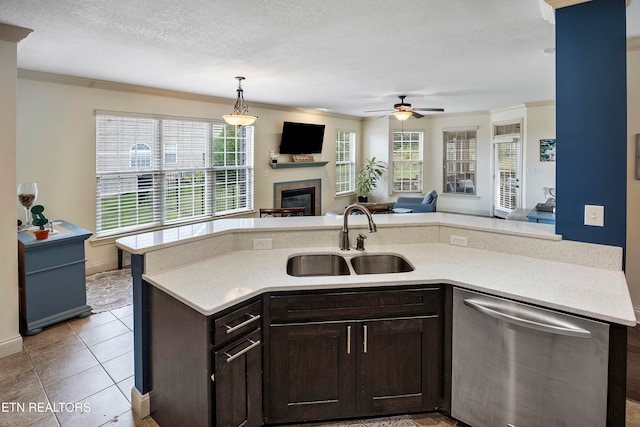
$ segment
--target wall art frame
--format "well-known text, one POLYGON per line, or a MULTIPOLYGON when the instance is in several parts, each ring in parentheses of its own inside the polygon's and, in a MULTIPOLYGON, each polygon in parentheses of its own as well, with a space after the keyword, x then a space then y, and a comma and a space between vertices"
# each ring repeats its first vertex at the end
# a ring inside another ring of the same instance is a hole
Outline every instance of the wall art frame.
POLYGON ((556 162, 556 139, 540 139, 540 162, 556 162))

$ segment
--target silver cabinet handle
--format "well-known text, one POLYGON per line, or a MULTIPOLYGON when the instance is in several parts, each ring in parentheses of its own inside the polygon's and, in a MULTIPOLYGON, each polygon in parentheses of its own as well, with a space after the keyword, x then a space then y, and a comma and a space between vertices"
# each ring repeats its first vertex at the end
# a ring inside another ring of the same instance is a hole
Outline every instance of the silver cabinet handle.
POLYGON ((488 316, 513 324, 545 332, 561 335, 582 338, 591 338, 592 336, 591 332, 582 328, 577 327, 556 325, 521 318, 486 306, 476 301, 469 299, 465 299, 464 304, 488 316))
POLYGON ((351 326, 347 326, 347 354, 350 354, 351 352, 351 326))
POLYGON ((364 334, 363 341, 363 352, 366 353, 367 353, 368 341, 368 329, 367 325, 363 325, 363 336, 364 334))
POLYGON ((225 324, 225 328, 227 328, 226 333, 230 334, 250 324, 255 321, 259 320, 261 317, 260 315, 256 315, 248 314, 250 317, 249 319, 233 327, 230 326, 225 324))
POLYGON ((225 354, 228 358, 227 357, 226 362, 230 362, 246 353, 252 349, 260 345, 261 341, 260 340, 254 341, 250 339, 246 340, 252 344, 237 353, 233 355, 229 355, 231 354, 225 352, 225 354))

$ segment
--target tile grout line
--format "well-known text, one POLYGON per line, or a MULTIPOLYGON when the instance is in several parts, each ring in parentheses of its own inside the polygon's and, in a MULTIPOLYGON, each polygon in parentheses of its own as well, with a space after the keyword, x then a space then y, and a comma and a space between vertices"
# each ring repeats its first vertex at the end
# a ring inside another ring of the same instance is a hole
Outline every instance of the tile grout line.
MULTIPOLYGON (((46 403, 51 406, 51 400, 43 384, 37 369, 33 360, 31 354, 29 350, 25 348, 23 343, 23 350, 26 351, 29 361, 38 381, 38 383, 46 399, 46 403)), ((54 411, 53 417, 58 427, 62 426, 57 416, 54 411)), ((34 424, 46 418, 43 414, 43 417, 30 424, 34 424)))

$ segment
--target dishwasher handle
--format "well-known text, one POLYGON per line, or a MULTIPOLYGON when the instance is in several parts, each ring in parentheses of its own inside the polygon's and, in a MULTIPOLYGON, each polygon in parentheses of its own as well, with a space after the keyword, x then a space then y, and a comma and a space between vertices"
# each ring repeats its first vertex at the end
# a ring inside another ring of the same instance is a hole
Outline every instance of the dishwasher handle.
POLYGON ((576 327, 557 325, 521 318, 511 314, 503 312, 494 308, 486 306, 479 302, 469 299, 465 299, 464 304, 488 316, 516 325, 549 333, 579 338, 591 338, 592 336, 591 332, 582 328, 576 327))

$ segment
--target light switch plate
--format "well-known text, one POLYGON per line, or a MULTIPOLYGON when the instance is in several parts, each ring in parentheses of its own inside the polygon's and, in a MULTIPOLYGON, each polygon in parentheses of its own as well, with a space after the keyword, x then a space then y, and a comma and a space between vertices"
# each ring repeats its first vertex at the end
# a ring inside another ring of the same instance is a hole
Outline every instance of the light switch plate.
POLYGON ((253 239, 253 249, 256 250, 267 250, 272 249, 272 239, 268 238, 264 238, 266 239, 253 239))
POLYGON ((450 238, 450 243, 451 245, 467 247, 468 242, 467 237, 466 237, 451 235, 450 238))
POLYGON ((604 206, 592 205, 585 205, 584 218, 584 225, 604 227, 604 206))

